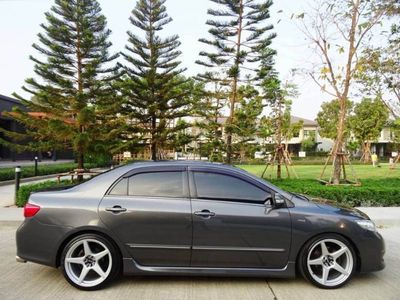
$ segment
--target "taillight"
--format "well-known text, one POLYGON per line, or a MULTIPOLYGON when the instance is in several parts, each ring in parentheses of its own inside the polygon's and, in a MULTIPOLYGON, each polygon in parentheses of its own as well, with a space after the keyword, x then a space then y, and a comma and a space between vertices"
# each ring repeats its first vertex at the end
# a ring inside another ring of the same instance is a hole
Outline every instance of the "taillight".
POLYGON ((40 207, 40 206, 28 203, 24 206, 24 216, 25 218, 30 217, 32 217, 37 214, 38 211, 39 213, 40 207))

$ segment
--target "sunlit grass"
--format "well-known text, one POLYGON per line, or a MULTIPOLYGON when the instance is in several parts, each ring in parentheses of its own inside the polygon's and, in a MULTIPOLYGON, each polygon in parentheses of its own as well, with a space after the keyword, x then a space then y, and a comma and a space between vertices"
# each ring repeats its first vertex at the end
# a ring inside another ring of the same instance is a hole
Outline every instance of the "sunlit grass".
MULTIPOLYGON (((382 163, 379 167, 375 167, 375 168, 371 165, 353 165, 354 172, 359 179, 372 179, 395 178, 400 178, 400 162, 395 169, 390 169, 388 163, 382 163)), ((322 171, 323 167, 322 165, 294 165, 292 167, 297 174, 300 179, 314 179, 319 178, 322 171)), ((265 165, 239 165, 237 166, 249 172, 261 177, 262 174, 265 168, 265 165)), ((276 178, 276 165, 274 170, 270 165, 264 177, 266 179, 272 179, 276 178)), ((332 171, 332 167, 330 164, 326 169, 324 178, 328 179, 332 171)), ((352 172, 350 166, 346 166, 346 171, 349 179, 353 179, 352 172)), ((283 165, 282 170, 283 179, 286 177, 286 170, 283 165)))

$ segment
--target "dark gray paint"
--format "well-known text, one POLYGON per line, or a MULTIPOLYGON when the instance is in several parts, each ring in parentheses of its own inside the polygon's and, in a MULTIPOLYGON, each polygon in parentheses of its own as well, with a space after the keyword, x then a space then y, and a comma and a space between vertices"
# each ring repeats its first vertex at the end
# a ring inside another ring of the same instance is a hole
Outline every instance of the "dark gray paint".
POLYGON ((17 255, 26 260, 53 266, 58 266, 58 255, 64 244, 71 237, 82 232, 91 231, 99 232, 107 236, 115 242, 123 256, 124 272, 128 274, 258 276, 290 277, 295 275, 295 265, 300 248, 312 237, 327 232, 340 234, 353 242, 360 259, 359 271, 375 271, 383 268, 384 242, 379 233, 365 230, 356 224, 353 220, 369 218, 358 211, 317 204, 296 197, 242 170, 219 164, 184 162, 149 162, 124 166, 100 175, 89 181, 67 190, 37 193, 30 196, 30 202, 42 206, 36 217, 26 219, 17 232, 17 255), (270 210, 261 204, 232 201, 217 201, 210 199, 198 199, 195 194, 195 186, 191 179, 190 172, 198 169, 213 172, 220 172, 236 176, 269 192, 282 194, 287 200, 287 207, 270 210), (137 172, 166 170, 169 169, 182 170, 189 173, 188 189, 190 193, 187 198, 148 198, 107 195, 109 188, 122 177, 128 177, 137 172), (216 214, 209 218, 204 218, 193 213, 207 209, 216 214), (128 210, 117 214, 105 210, 117 205, 128 210))

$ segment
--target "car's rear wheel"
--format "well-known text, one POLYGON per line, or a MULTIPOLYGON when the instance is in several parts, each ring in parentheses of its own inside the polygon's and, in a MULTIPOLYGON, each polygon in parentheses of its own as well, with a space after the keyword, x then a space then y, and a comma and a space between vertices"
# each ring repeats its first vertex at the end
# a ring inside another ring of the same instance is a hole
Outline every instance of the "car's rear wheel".
POLYGON ((61 258, 61 268, 64 276, 71 285, 83 290, 95 290, 103 287, 116 277, 115 276, 119 273, 120 265, 120 258, 116 249, 113 244, 103 237, 96 234, 83 234, 73 239, 67 244, 63 250, 61 258))
POLYGON ((339 235, 333 234, 328 234, 326 235, 318 236, 307 243, 303 248, 300 254, 299 268, 303 276, 315 285, 319 287, 328 289, 337 288, 347 283, 353 275, 357 264, 355 252, 351 244, 346 239, 339 235))

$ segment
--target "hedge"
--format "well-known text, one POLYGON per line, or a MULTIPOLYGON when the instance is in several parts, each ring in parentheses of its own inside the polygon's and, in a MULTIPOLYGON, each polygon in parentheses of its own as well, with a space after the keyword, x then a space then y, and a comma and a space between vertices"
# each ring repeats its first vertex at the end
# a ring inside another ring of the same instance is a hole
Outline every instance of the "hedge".
MULTIPOLYGON (((72 170, 77 168, 77 163, 73 163, 51 164, 43 165, 39 163, 38 166, 38 176, 68 172, 72 170)), ((15 168, 0 168, 0 181, 11 180, 15 178, 15 168)), ((20 173, 22 178, 34 177, 34 166, 25 166, 21 168, 22 172, 20 173)), ((85 168, 94 168, 102 166, 95 163, 85 163, 85 168)))
POLYGON ((362 180, 362 186, 358 187, 354 186, 327 186, 322 184, 316 180, 310 179, 295 179, 271 180, 272 183, 287 191, 309 195, 309 196, 323 198, 355 207, 356 206, 400 206, 400 179, 396 178, 388 178, 384 179, 366 179, 362 180))
POLYGON ((56 188, 60 188, 72 186, 74 183, 70 180, 62 180, 59 184, 58 181, 47 181, 39 183, 23 185, 20 188, 17 194, 17 197, 15 205, 18 207, 23 207, 27 202, 31 193, 40 191, 49 190, 56 188))

